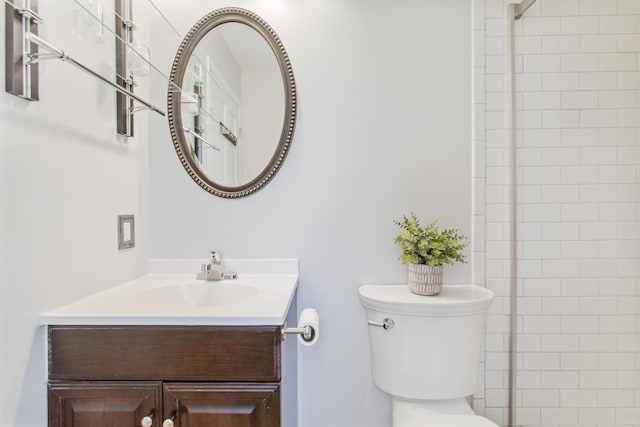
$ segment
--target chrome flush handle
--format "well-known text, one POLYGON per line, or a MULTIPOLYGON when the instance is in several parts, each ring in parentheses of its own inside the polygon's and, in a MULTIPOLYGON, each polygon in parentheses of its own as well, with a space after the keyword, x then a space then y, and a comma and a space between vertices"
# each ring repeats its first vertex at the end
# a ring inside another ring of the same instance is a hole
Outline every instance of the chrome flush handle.
POLYGON ((368 320, 368 325, 377 327, 381 327, 385 329, 385 330, 389 330, 393 328, 395 325, 395 321, 391 318, 386 318, 382 321, 384 322, 379 322, 371 320, 368 320))

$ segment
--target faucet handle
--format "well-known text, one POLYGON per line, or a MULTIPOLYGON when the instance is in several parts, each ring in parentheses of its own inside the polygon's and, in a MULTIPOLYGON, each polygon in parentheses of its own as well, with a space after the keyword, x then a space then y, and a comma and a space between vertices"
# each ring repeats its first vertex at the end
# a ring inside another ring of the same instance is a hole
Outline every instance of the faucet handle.
POLYGON ((212 263, 216 265, 220 265, 222 260, 221 255, 217 252, 213 250, 209 250, 209 253, 212 259, 212 263))

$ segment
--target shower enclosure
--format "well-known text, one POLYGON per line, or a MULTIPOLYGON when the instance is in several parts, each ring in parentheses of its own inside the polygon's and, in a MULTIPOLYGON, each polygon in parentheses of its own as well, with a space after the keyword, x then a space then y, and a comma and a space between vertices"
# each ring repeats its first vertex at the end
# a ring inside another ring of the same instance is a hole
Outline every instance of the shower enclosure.
POLYGON ((482 379, 473 400, 475 410, 505 426, 640 426, 640 0, 526 0, 527 12, 513 23, 511 35, 507 1, 500 0, 474 1, 475 153, 474 253, 475 281, 493 290, 498 296, 488 319, 482 379), (513 42, 513 92, 511 96, 509 51, 513 42), (515 228, 509 227, 515 214, 515 228), (512 135, 515 149, 511 158, 512 135), (509 351, 513 341, 517 351, 509 351))

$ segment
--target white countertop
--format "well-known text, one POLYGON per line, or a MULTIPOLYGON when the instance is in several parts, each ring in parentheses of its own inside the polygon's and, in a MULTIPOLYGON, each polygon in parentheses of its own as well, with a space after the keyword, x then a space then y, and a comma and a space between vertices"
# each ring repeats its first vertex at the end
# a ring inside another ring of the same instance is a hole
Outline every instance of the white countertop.
POLYGON ((255 260, 226 260, 223 270, 238 271, 238 280, 209 281, 196 280, 195 275, 203 260, 151 260, 149 274, 102 292, 40 314, 40 323, 47 325, 278 325, 284 324, 298 284, 298 263, 296 259, 255 260), (184 274, 185 270, 193 273, 184 274))

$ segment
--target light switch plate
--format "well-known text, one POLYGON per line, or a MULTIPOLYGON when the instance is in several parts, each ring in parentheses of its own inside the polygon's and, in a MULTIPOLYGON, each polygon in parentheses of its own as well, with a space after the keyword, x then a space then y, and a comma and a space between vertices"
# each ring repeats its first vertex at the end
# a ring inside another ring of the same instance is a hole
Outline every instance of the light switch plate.
POLYGON ((134 219, 134 215, 118 215, 118 249, 120 250, 127 249, 135 247, 135 234, 134 219))

